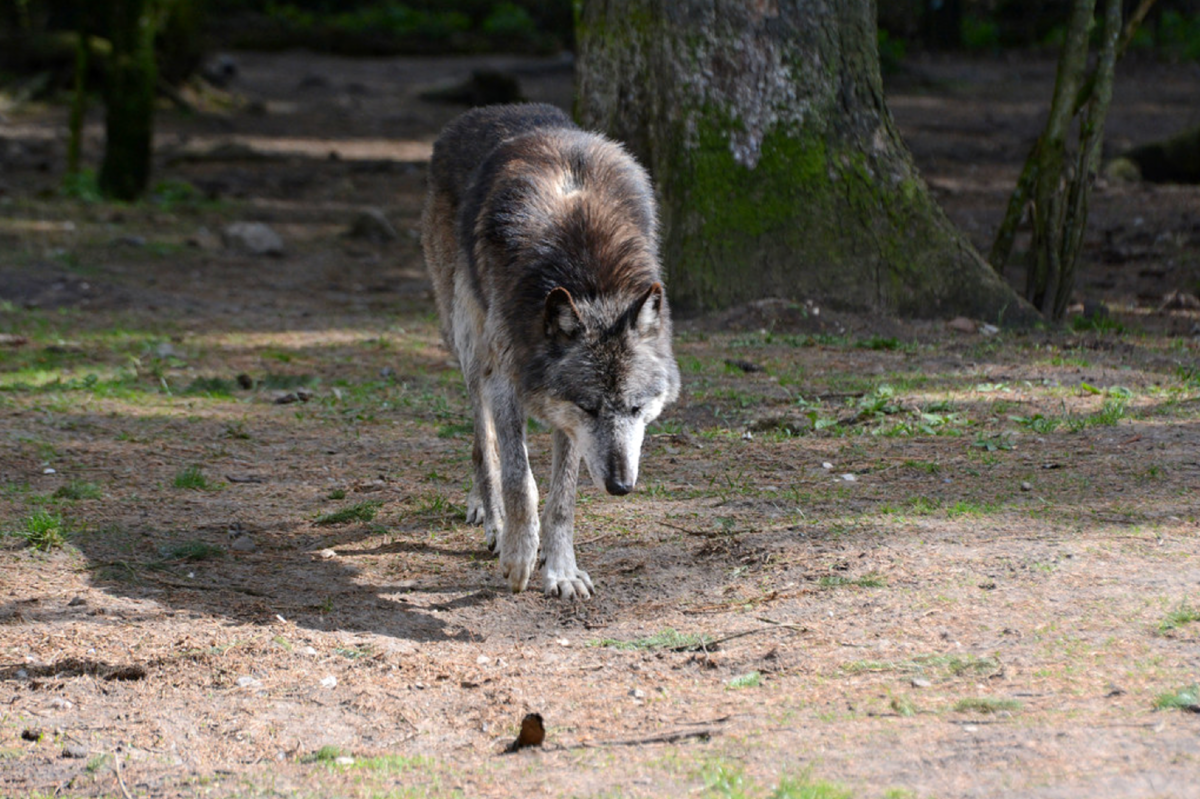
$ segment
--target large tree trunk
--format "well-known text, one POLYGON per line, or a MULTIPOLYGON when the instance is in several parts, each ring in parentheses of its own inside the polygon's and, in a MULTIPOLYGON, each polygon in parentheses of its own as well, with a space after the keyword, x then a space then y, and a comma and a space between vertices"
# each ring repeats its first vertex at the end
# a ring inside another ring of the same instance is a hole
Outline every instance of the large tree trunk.
POLYGON ((930 317, 964 313, 991 320, 1029 319, 1033 311, 998 277, 942 214, 920 178, 884 104, 876 44, 875 6, 871 0, 595 0, 584 4, 578 28, 578 118, 626 142, 655 177, 663 226, 663 251, 674 305, 693 310, 726 306, 768 296, 818 300, 837 307, 930 317))
POLYGON ((106 75, 105 97, 106 111, 106 138, 104 158, 99 178, 100 191, 106 196, 121 200, 134 200, 144 192, 149 182, 151 166, 154 106, 157 75, 154 51, 155 24, 151 0, 110 0, 110 21, 111 55, 106 75))

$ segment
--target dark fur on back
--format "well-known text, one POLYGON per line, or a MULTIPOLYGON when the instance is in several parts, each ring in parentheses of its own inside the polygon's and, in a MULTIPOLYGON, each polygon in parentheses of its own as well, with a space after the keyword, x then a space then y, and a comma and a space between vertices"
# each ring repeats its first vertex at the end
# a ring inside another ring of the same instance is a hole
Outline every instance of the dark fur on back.
MULTIPOLYGON (((652 187, 644 170, 616 143, 577 128, 563 112, 549 105, 487 106, 465 114, 449 126, 436 143, 432 163, 433 189, 445 192, 457 205, 457 238, 468 257, 469 280, 481 306, 486 312, 489 298, 504 297, 508 329, 541 325, 546 296, 555 287, 564 287, 577 302, 590 301, 606 295, 631 296, 641 294, 661 280, 656 255, 657 242, 652 187), (485 268, 480 262, 485 251, 490 259, 485 268)), ((532 342, 541 336, 519 337, 532 342)))

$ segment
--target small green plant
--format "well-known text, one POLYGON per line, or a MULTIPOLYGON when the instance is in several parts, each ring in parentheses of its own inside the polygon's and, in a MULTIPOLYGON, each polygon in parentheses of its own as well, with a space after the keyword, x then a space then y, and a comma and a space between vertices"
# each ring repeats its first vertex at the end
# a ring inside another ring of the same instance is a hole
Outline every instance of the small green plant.
POLYGON ((198 465, 193 465, 184 468, 175 475, 174 484, 175 488, 190 490, 201 490, 206 491, 215 490, 218 486, 210 482, 198 465))
POLYGON ((21 527, 13 532, 16 536, 25 540, 27 544, 35 549, 43 551, 63 547, 66 543, 65 523, 61 516, 43 510, 39 510, 31 514, 24 519, 21 527))
POLYGON ((73 480, 58 488, 53 494, 54 498, 71 500, 94 499, 100 499, 103 495, 100 487, 95 484, 84 481, 73 480))
POLYGON ((733 690, 758 687, 762 684, 762 677, 760 672, 755 671, 750 672, 733 677, 727 681, 726 685, 728 689, 733 690))
POLYGON ((1022 705, 1018 700, 992 697, 973 697, 960 700, 952 707, 955 712, 986 714, 1009 713, 1019 711, 1022 705))
POLYGON ((220 547, 200 541, 193 540, 165 546, 160 549, 160 555, 164 561, 187 561, 196 562, 224 557, 225 551, 220 547))
POLYGON ((334 489, 329 492, 327 499, 336 501, 337 500, 343 500, 346 496, 346 491, 343 489, 334 489))
POLYGON ((1165 633, 1189 623, 1200 621, 1200 610, 1185 602, 1181 602, 1178 606, 1169 612, 1160 623, 1158 628, 1160 633, 1165 633))
POLYGON ((1192 685, 1160 694, 1155 699, 1154 706, 1155 710, 1185 710, 1200 712, 1200 684, 1192 684, 1192 685))
POLYGON ((1089 316, 1080 315, 1072 317, 1071 322, 1072 329, 1077 332, 1085 332, 1092 331, 1102 333, 1111 333, 1119 335, 1125 333, 1125 327, 1121 322, 1106 314, 1094 314, 1089 316))
POLYGON ((373 520, 383 503, 378 500, 370 500, 355 504, 334 512, 318 517, 314 524, 325 526, 341 524, 358 521, 363 522, 369 522, 373 520))
POLYGON ((700 634, 681 634, 670 628, 665 629, 654 635, 630 641, 624 641, 616 639, 601 639, 588 645, 625 650, 654 650, 659 649, 684 650, 703 647, 712 642, 711 637, 700 634))
POLYGON ((300 762, 305 764, 320 763, 332 763, 338 758, 342 756, 342 750, 338 747, 331 745, 326 745, 307 755, 301 757, 300 762))

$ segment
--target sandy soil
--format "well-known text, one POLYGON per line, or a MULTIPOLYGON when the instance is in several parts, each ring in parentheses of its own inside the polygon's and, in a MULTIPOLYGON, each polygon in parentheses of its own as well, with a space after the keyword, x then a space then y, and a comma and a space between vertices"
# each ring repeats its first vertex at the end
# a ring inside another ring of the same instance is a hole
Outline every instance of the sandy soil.
MULTIPOLYGON (((415 233, 430 142, 456 108, 420 102, 418 92, 497 60, 362 59, 242 54, 231 107, 191 117, 165 111, 159 131, 159 199, 124 208, 57 198, 64 109, 26 107, 0 121, 0 441, 0 529, 15 534, 39 510, 64 518, 68 544, 40 552, 15 535, 0 537, 0 796, 674 796, 1051 797, 1200 796, 1200 714, 1155 708, 1159 697, 1200 682, 1200 311, 1159 307, 1168 291, 1200 291, 1200 190, 1193 186, 1103 185, 1097 190, 1078 299, 1106 303, 1118 330, 978 332, 763 303, 677 324, 685 394, 647 438, 640 490, 623 500, 580 489, 579 556, 600 587, 592 603, 574 605, 506 592, 478 531, 462 523, 470 448, 461 382, 439 341, 415 233), (231 220, 269 222, 287 244, 282 258, 240 255, 222 246, 218 231, 231 220), (344 236, 357 212, 380 207, 399 232, 394 241, 344 236), (546 745, 503 755, 528 712, 545 718, 546 745), (374 518, 331 525, 323 516, 364 502, 374 518), (199 467, 208 487, 186 488, 186 468, 199 467)), ((986 248, 1050 92, 1053 62, 1024 56, 1005 61, 921 60, 889 83, 889 105, 950 217, 986 248)), ((1113 151, 1200 123, 1196 66, 1129 64, 1119 81, 1110 127, 1113 151)), ((569 64, 506 58, 529 98, 570 104, 569 64)), ((549 434, 536 429, 529 446, 539 480, 548 472, 549 434)))

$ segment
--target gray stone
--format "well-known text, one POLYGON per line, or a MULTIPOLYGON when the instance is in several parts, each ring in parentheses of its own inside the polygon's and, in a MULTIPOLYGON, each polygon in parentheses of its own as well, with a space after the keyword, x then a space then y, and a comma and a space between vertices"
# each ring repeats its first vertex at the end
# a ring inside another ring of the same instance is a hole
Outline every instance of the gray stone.
POLYGON ((222 240, 226 248, 247 254, 263 256, 281 256, 284 252, 284 244, 279 235, 266 224, 257 222, 237 222, 226 226, 222 231, 222 240))

